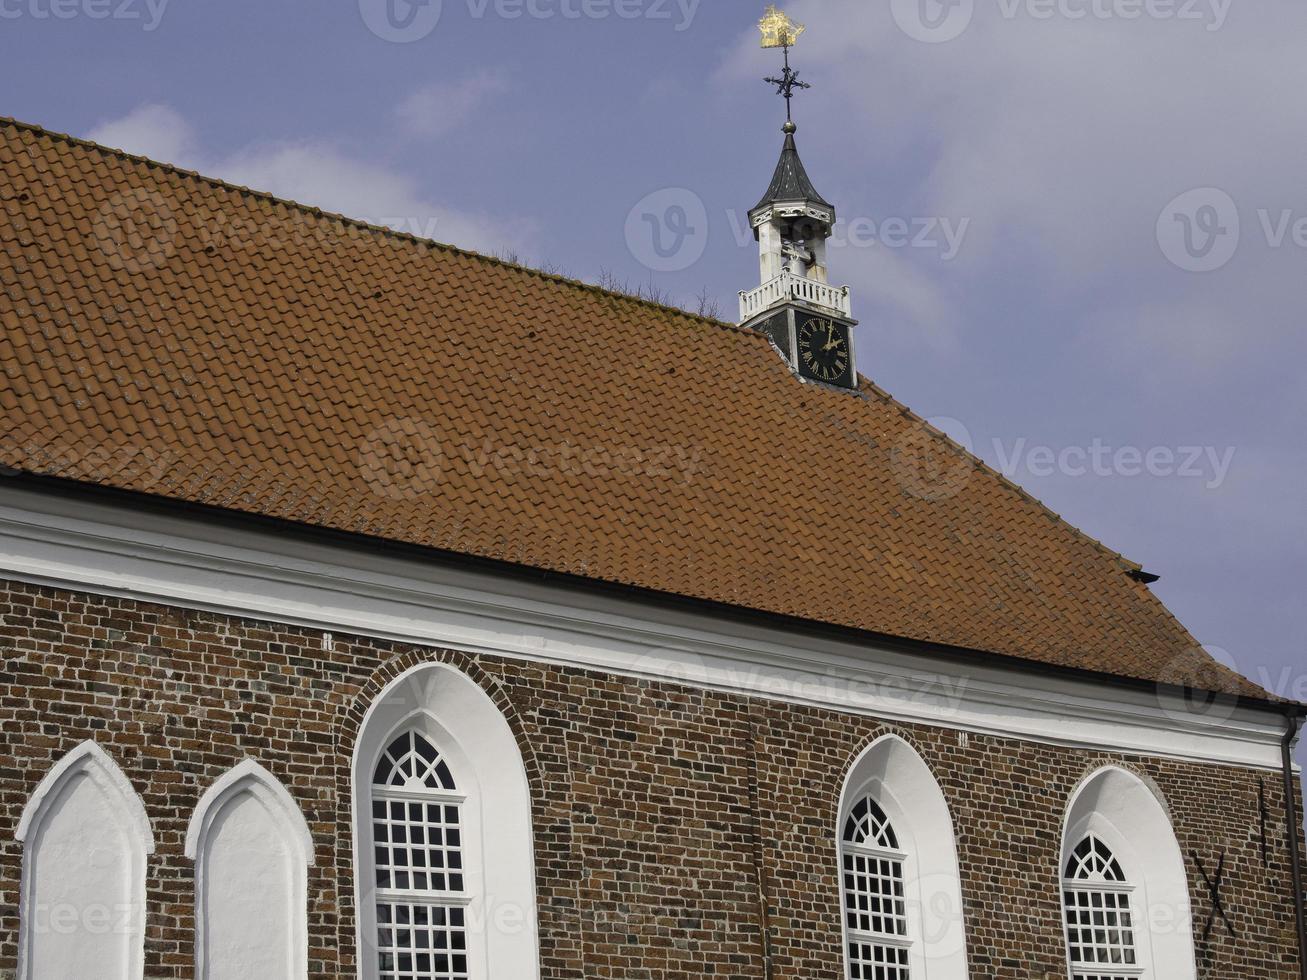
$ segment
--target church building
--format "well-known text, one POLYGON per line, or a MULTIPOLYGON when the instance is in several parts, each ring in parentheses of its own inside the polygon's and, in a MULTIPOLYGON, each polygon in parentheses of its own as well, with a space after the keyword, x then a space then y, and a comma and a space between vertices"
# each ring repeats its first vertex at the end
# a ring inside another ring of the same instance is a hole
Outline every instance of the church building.
POLYGON ((1077 530, 888 396, 855 360, 851 290, 833 285, 826 248, 838 211, 813 185, 788 121, 772 183, 749 216, 759 245, 760 284, 741 293, 740 323, 723 323, 324 212, 8 119, 0 122, 0 742, 0 979, 20 980, 1304 980, 1301 780, 1290 759, 1306 711, 1216 663, 1153 594, 1144 568, 1077 530))

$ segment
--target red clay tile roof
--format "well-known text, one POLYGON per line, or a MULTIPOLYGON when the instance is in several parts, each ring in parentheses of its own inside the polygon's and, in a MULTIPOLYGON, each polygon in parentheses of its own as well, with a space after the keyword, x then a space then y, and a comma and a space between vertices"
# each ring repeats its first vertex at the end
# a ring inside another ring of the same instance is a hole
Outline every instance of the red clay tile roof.
POLYGON ((1202 688, 1265 698, 1262 690, 1213 662, 1149 590, 1126 574, 1135 566, 1082 534, 966 454, 869 382, 856 395, 797 382, 760 334, 347 220, 8 120, 0 123, 0 405, 0 462, 19 470, 206 504, 889 635, 1149 681, 1189 681, 1202 688))

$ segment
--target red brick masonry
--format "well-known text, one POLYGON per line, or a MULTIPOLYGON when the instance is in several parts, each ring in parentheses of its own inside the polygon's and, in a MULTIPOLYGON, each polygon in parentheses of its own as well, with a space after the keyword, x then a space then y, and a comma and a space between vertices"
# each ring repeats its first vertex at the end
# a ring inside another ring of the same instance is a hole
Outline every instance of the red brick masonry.
MULTIPOLYGON (((318 855, 309 879, 311 974, 315 979, 356 976, 348 764, 359 721, 371 698, 392 676, 423 660, 447 660, 460 666, 493 696, 519 738, 531 782, 544 978, 666 980, 712 977, 835 980, 843 975, 833 823, 845 771, 860 750, 888 726, 840 713, 581 671, 338 636, 328 652, 318 631, 9 582, 0 584, 0 811, 0 978, 15 970, 21 850, 13 836, 28 796, 56 760, 83 740, 93 737, 114 757, 145 801, 158 845, 149 865, 146 977, 192 978, 193 868, 182 852, 187 823, 203 790, 243 757, 254 756, 289 787, 312 826, 318 855), (770 934, 770 973, 761 935, 765 921, 770 934)), ((1028 979, 1065 978, 1058 886, 1058 843, 1066 801, 1080 779, 1109 760, 1153 777, 1168 799, 1182 850, 1196 852, 1210 869, 1226 853, 1225 905, 1239 937, 1231 941, 1218 921, 1199 957, 1202 977, 1295 979, 1297 960, 1280 779, 1271 773, 1072 750, 916 726, 896 726, 931 765, 950 803, 958 832, 972 976, 1028 979), (1262 860, 1259 782, 1269 803, 1268 865, 1262 860)), ((1191 892, 1199 937, 1211 906, 1205 887, 1191 863, 1191 892)))

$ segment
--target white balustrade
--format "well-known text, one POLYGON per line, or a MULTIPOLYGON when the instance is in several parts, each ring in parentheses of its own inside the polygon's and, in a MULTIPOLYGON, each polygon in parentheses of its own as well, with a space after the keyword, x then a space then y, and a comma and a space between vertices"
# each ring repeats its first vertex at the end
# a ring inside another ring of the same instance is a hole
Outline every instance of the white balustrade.
POLYGON ((774 305, 793 300, 832 310, 845 316, 852 317, 849 286, 837 287, 787 272, 783 273, 757 288, 740 292, 740 318, 742 323, 774 305))

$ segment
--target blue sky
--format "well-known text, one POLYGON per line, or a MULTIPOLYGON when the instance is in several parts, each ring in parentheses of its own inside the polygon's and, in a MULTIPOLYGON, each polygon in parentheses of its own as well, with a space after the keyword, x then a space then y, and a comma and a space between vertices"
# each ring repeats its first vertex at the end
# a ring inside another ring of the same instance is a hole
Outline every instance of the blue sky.
MULTIPOLYGON (((1279 694, 1307 700, 1304 485, 1307 481, 1304 297, 1307 209, 1300 164, 1307 156, 1307 62, 1301 56, 1307 9, 1295 0, 908 0, 795 0, 789 11, 808 26, 794 62, 815 88, 797 100, 800 148, 817 187, 840 208, 844 231, 832 252, 833 280, 853 286, 861 371, 1004 470, 1076 525, 1164 577, 1155 590, 1215 654, 1279 694)), ((446 0, 412 8, 405 0, 222 0, 0 0, 4 114, 117 145, 304 201, 481 250, 510 252, 581 278, 648 282, 688 303, 704 288, 733 319, 736 290, 757 285, 756 256, 741 218, 765 187, 779 149, 783 106, 761 81, 778 59, 756 46, 762 4, 687 0, 446 0)))

